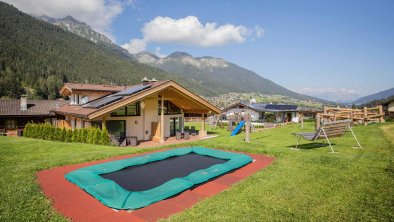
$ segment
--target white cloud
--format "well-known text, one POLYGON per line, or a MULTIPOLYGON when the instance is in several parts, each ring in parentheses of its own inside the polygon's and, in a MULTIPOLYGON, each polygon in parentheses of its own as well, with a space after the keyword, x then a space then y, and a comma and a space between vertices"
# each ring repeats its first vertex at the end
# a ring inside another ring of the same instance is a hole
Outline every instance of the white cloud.
POLYGON ((342 93, 355 94, 359 94, 359 92, 353 89, 341 88, 330 87, 322 88, 316 88, 307 87, 297 90, 297 92, 308 94, 311 93, 342 93))
POLYGON ((259 26, 255 26, 255 34, 256 38, 260 38, 263 37, 264 33, 264 30, 259 26))
POLYGON ((105 34, 111 37, 110 26, 115 17, 121 13, 126 5, 132 4, 132 0, 3 0, 13 5, 19 9, 27 13, 39 16, 44 15, 56 18, 61 18, 70 15, 80 21, 85 22, 97 31, 105 34))
POLYGON ((184 18, 176 19, 168 17, 163 17, 159 16, 144 25, 142 29, 143 39, 131 39, 130 43, 124 44, 124 48, 132 52, 138 51, 137 49, 132 47, 131 43, 137 40, 143 41, 146 45, 151 42, 158 43, 171 43, 206 47, 219 46, 232 43, 243 43, 249 36, 254 35, 258 38, 263 37, 263 29, 257 26, 253 29, 251 29, 241 25, 237 26, 232 24, 227 24, 219 26, 215 23, 210 23, 202 24, 196 16, 188 16, 184 18))
POLYGON ((306 87, 295 91, 300 93, 332 101, 339 102, 350 102, 362 96, 360 92, 356 90, 352 89, 344 88, 338 88, 332 87, 318 88, 306 87))
POLYGON ((142 51, 145 51, 146 47, 146 43, 144 39, 133 39, 128 43, 126 43, 120 46, 126 49, 131 53, 133 54, 138 53, 142 51))

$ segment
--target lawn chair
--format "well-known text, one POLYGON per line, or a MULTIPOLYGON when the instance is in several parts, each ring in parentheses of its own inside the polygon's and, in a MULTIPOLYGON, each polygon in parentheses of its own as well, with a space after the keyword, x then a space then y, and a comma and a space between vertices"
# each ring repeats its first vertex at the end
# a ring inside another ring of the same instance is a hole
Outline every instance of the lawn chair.
POLYGON ((341 121, 337 121, 323 124, 316 132, 308 132, 294 133, 292 134, 298 137, 297 144, 295 148, 296 149, 298 149, 300 139, 303 138, 310 141, 314 141, 322 139, 328 140, 327 141, 333 153, 335 152, 329 140, 329 138, 340 137, 344 136, 348 129, 349 129, 356 141, 358 145, 357 149, 358 148, 362 148, 352 129, 350 125, 351 124, 351 120, 345 120, 341 121))
POLYGON ((184 134, 184 138, 182 139, 186 140, 189 140, 190 138, 190 136, 189 131, 185 131, 184 134))
POLYGON ((176 140, 181 140, 182 138, 182 133, 179 131, 177 131, 176 134, 176 140))
POLYGON ((196 126, 191 126, 191 134, 192 136, 196 136, 197 134, 195 127, 196 126))

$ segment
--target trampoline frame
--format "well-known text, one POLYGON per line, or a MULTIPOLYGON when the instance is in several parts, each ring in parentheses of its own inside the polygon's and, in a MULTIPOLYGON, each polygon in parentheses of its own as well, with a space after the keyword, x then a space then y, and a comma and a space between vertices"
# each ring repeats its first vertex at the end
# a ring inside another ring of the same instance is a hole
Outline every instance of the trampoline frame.
POLYGON ((78 186, 107 206, 116 209, 136 209, 144 207, 182 192, 192 187, 224 174, 252 162, 252 158, 245 154, 235 153, 201 147, 187 147, 158 152, 141 156, 99 164, 79 169, 66 174, 65 178, 78 186), (195 171, 184 177, 180 178, 174 178, 154 188, 143 191, 128 191, 112 180, 108 180, 99 175, 118 171, 131 166, 137 166, 156 161, 164 160, 171 157, 186 155, 192 153, 228 160, 227 162, 220 164, 216 164, 208 168, 195 171))

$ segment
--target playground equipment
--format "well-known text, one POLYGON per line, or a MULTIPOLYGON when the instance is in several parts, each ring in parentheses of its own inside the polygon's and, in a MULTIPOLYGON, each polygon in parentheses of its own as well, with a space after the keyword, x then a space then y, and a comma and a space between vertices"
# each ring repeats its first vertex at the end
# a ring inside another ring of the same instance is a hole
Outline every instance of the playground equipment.
POLYGON ((237 135, 242 127, 244 126, 245 122, 244 121, 240 121, 236 128, 232 131, 231 136, 233 136, 237 135))
POLYGON ((352 109, 348 108, 330 107, 325 106, 322 113, 316 115, 316 129, 320 128, 321 122, 330 122, 340 120, 351 120, 352 123, 364 123, 364 125, 373 122, 384 122, 384 114, 382 106, 372 107, 371 108, 363 107, 363 109, 352 109))

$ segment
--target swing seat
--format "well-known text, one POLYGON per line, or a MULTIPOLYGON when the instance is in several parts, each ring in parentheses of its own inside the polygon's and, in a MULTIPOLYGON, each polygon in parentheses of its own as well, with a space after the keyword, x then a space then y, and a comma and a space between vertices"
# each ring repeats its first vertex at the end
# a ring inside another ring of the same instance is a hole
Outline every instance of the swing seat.
POLYGON ((336 121, 323 124, 316 132, 306 132, 294 133, 292 134, 298 137, 297 144, 294 149, 298 149, 300 139, 303 138, 310 141, 314 141, 322 139, 327 141, 330 147, 331 151, 331 152, 335 152, 329 140, 329 138, 340 137, 344 136, 348 130, 351 132, 356 141, 358 145, 358 148, 362 148, 350 125, 351 124, 351 120, 344 120, 340 121, 336 121))

